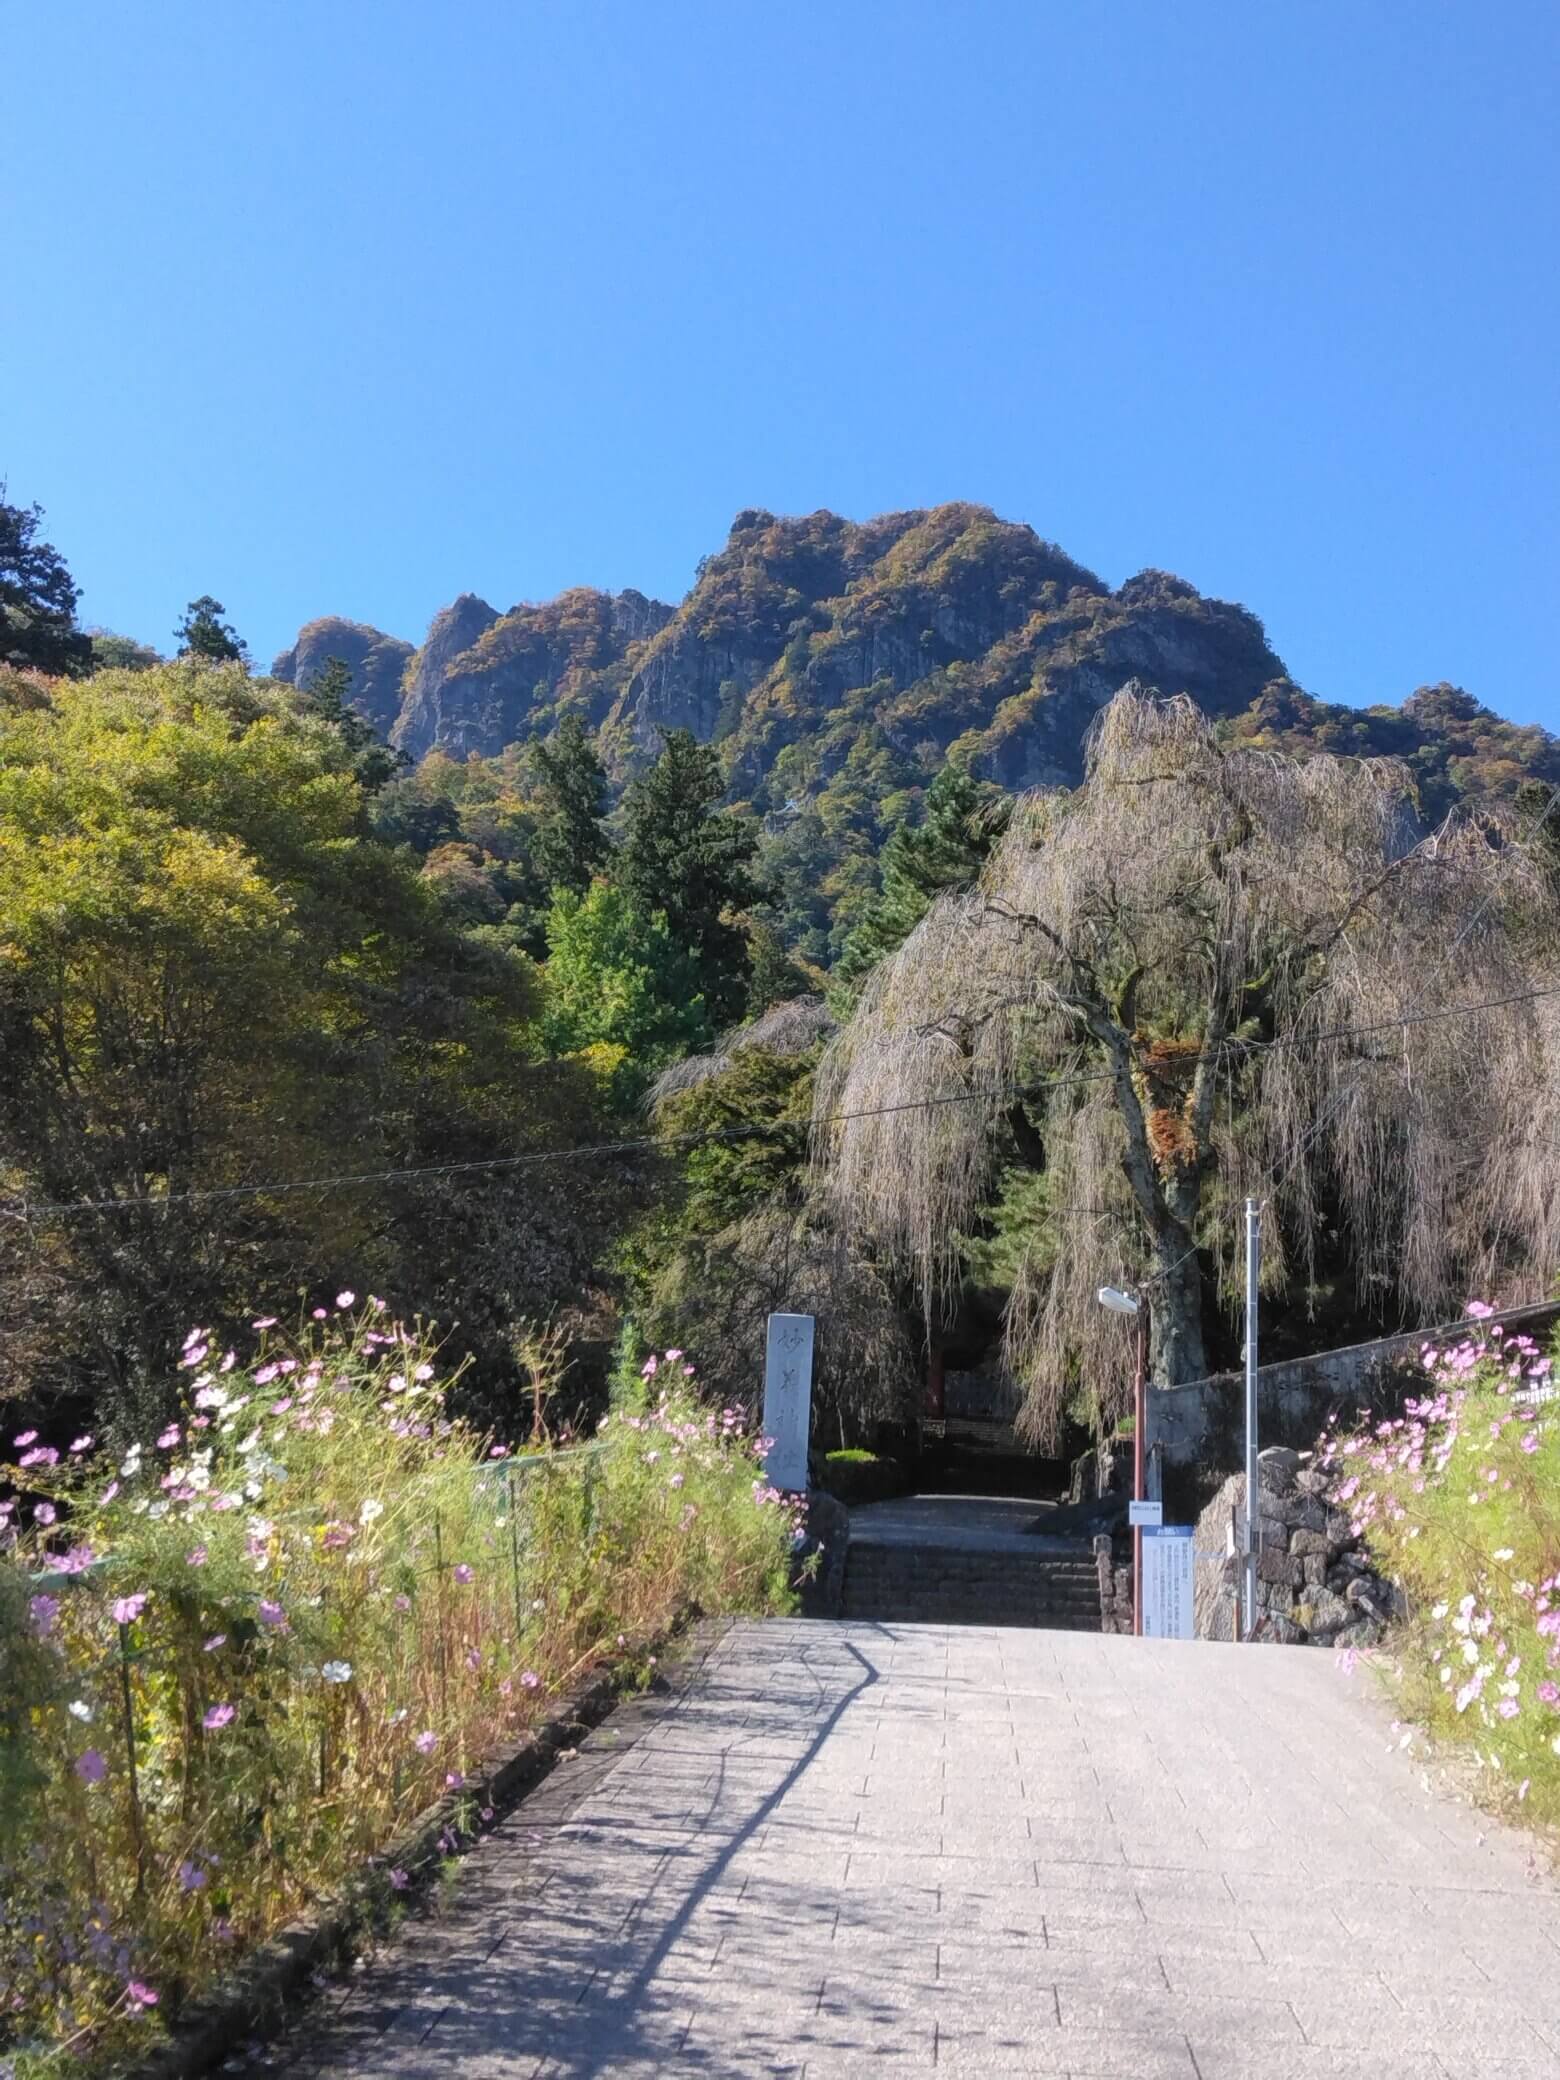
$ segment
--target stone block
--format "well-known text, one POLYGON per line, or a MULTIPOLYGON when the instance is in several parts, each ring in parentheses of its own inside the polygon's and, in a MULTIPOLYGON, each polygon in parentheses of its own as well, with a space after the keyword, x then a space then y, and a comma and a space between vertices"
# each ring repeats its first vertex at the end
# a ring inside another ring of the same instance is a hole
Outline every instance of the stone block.
POLYGON ((1319 1468, 1309 1467, 1302 1467, 1295 1477, 1295 1487, 1299 1494, 1308 1497, 1319 1497, 1324 1496, 1330 1484, 1330 1476, 1319 1468))
POLYGON ((1324 1556, 1319 1554, 1309 1554, 1304 1558, 1304 1580, 1307 1587, 1320 1587, 1324 1585, 1326 1576, 1326 1561, 1324 1556))
POLYGON ((1329 1542, 1323 1532, 1299 1527, 1290 1534, 1289 1549, 1292 1555, 1299 1557, 1312 1556, 1324 1559, 1330 1551, 1329 1542))
POLYGON ((1333 1643, 1338 1646, 1359 1648, 1372 1647, 1379 1644, 1384 1635, 1384 1628, 1373 1619, 1365 1616, 1357 1616, 1334 1635, 1333 1643))
POLYGON ((1260 1486, 1277 1495, 1286 1494, 1292 1489, 1301 1464, 1299 1453, 1291 1448, 1278 1446, 1268 1448, 1258 1453, 1258 1481, 1260 1486))
POLYGON ((1269 1617, 1265 1637, 1278 1644, 1294 1645, 1303 1644, 1305 1636, 1300 1628, 1289 1618, 1280 1613, 1272 1613, 1269 1617))
POLYGON ((1304 1630, 1314 1636, 1331 1637, 1357 1617, 1358 1613, 1343 1599, 1323 1588, 1296 1606, 1295 1618, 1304 1630))

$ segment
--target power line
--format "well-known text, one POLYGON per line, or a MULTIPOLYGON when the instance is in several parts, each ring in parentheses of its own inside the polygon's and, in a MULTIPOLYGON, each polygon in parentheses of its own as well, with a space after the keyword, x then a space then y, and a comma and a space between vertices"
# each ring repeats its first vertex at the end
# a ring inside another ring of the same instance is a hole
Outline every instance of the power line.
MULTIPOLYGON (((544 1149, 507 1156, 324 1175, 138 1197, 27 1204, 0 1209, 8 1217, 26 1222, 88 1214, 163 1210, 174 1205, 213 1204, 253 1198, 428 1178, 483 1174, 639 1152, 668 1152, 795 1131, 796 1122, 753 1123, 675 1136, 642 1135, 561 1149, 544 1149)), ((1231 1038, 1214 1051, 1250 1057, 1294 1046, 1316 1046, 1361 1039, 1430 1022, 1560 996, 1558 983, 1467 1004, 1449 1004, 1368 1023, 1313 1032, 1293 1032, 1265 1040, 1231 1038)), ((1022 1087, 980 1087, 830 1115, 811 1123, 811 1129, 835 1127, 860 1120, 976 1102, 1013 1103, 1063 1088, 1116 1080, 1114 1069, 1075 1072, 1022 1087)))

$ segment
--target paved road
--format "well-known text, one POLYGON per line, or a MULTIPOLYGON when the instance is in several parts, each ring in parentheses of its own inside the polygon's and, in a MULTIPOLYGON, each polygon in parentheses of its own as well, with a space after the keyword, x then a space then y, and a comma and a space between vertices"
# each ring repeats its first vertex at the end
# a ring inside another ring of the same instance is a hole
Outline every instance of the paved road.
POLYGON ((582 2080, 591 2075, 823 2076, 936 2071, 1149 2080, 1428 2080, 1560 2075, 1560 1893, 1530 1870, 1526 1845, 1430 1790, 1392 1743, 1364 1670, 1347 1677, 1320 1651, 1151 1642, 1059 1632, 784 1622, 733 1626, 680 1693, 625 1707, 474 1853, 448 1915, 412 1926, 290 2050, 294 2071, 328 2080, 582 2080))

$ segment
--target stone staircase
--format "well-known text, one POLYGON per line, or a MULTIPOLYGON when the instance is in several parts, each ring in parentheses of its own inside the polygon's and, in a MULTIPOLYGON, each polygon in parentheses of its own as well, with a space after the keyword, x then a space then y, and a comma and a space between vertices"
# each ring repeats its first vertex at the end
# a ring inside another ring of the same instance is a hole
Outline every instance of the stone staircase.
POLYGON ((1101 1631, 1101 1608, 1098 1569, 1090 1547, 1083 1541, 1064 1549, 1039 1545, 1025 1551, 976 1549, 873 1541, 852 1535, 846 1557, 841 1615, 848 1619, 1101 1631))

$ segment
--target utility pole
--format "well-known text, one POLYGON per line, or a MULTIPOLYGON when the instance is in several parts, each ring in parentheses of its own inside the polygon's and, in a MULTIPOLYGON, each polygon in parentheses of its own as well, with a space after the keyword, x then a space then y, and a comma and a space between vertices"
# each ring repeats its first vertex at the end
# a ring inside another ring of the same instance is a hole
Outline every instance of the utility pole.
MULTIPOLYGON (((1147 1299, 1145 1294, 1140 1299, 1136 1328, 1136 1355, 1134 1393, 1134 1498, 1140 1502, 1145 1499, 1146 1433, 1146 1398, 1149 1338, 1149 1311, 1147 1299)), ((1141 1636, 1143 1631, 1142 1576, 1142 1525, 1133 1527, 1133 1556, 1134 1578, 1133 1610, 1134 1636, 1141 1636)))
MULTIPOLYGON (((1098 1302, 1110 1312, 1136 1316, 1134 1401, 1134 1464, 1133 1501, 1138 1504, 1145 1499, 1146 1429, 1146 1404, 1149 1340, 1149 1304, 1146 1293, 1106 1286, 1098 1289, 1098 1302)), ((1133 1522, 1133 1635, 1142 1634, 1142 1525, 1133 1522)))
POLYGON ((1256 1199, 1248 1197, 1245 1202, 1246 1271, 1245 1391, 1245 1467, 1246 1485, 1244 1515, 1245 1543, 1242 1591, 1242 1636, 1249 1641, 1257 1623, 1257 1569, 1260 1531, 1258 1475, 1258 1411, 1257 1396, 1258 1328, 1257 1309, 1260 1257, 1260 1210, 1256 1199))

